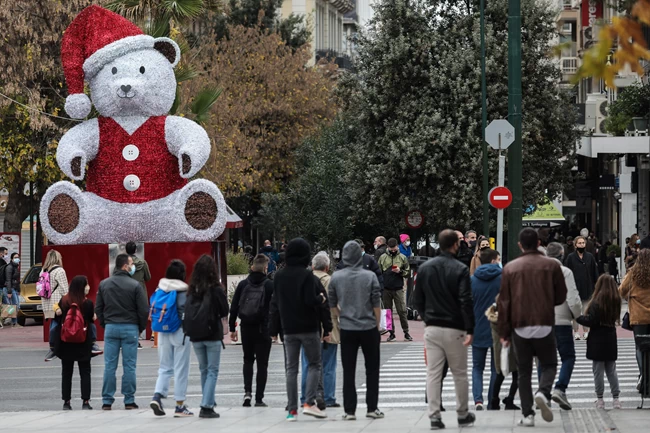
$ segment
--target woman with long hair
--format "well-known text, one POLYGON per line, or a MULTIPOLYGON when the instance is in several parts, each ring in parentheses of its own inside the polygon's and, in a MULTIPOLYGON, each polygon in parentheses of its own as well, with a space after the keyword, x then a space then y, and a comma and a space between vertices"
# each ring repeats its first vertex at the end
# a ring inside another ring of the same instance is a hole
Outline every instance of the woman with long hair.
MULTIPOLYGON (((621 298, 628 300, 628 308, 630 324, 632 326, 635 338, 639 335, 645 335, 650 334, 650 249, 644 249, 639 252, 634 266, 627 273, 619 289, 621 298)), ((642 354, 638 347, 638 341, 637 346, 636 357, 640 373, 642 375, 642 354)))
POLYGON ((59 304, 61 300, 68 292, 69 288, 66 273, 63 267, 61 254, 56 250, 52 249, 47 254, 40 273, 39 278, 40 280, 47 272, 52 292, 50 299, 41 298, 43 312, 44 318, 50 320, 49 332, 50 338, 50 348, 44 360, 48 362, 56 358, 54 352, 51 338, 57 325, 57 321, 53 320, 56 315, 55 307, 59 304))
POLYGON ((59 328, 55 332, 54 341, 59 340, 56 349, 56 354, 62 361, 62 398, 64 402, 63 410, 72 410, 71 401, 72 378, 75 360, 77 362, 81 379, 81 396, 83 403, 82 410, 91 410, 90 402, 91 390, 91 363, 93 339, 89 328, 94 320, 94 306, 92 301, 85 297, 89 291, 88 281, 85 276, 77 276, 72 279, 68 292, 60 301, 56 319, 59 328), (64 342, 60 338, 67 315, 74 303, 83 315, 86 331, 85 342, 77 343, 64 342))
POLYGON ((195 264, 189 286, 183 324, 185 333, 189 337, 198 360, 201 374, 202 400, 199 418, 218 418, 219 414, 214 411, 215 401, 215 390, 218 377, 221 351, 223 344, 224 327, 222 319, 228 317, 228 302, 224 288, 220 285, 216 264, 213 258, 207 255, 202 255, 195 264))
POLYGON ((481 265, 480 259, 480 255, 481 251, 487 248, 490 248, 490 243, 488 238, 482 235, 478 239, 476 246, 472 259, 470 263, 470 276, 474 274, 475 270, 481 265))
POLYGON ((639 250, 639 246, 640 240, 638 234, 633 234, 625 248, 625 258, 624 262, 625 264, 626 270, 629 270, 635 263, 639 250))
POLYGON ((596 409, 604 409, 605 405, 603 397, 604 391, 604 377, 606 373, 613 399, 613 409, 622 409, 619 398, 620 392, 618 377, 616 371, 617 347, 616 324, 620 322, 621 306, 621 298, 618 292, 616 283, 609 273, 600 276, 596 284, 594 292, 584 314, 576 319, 577 322, 591 329, 587 339, 587 350, 586 357, 593 361, 593 370, 595 389, 597 400, 596 409))

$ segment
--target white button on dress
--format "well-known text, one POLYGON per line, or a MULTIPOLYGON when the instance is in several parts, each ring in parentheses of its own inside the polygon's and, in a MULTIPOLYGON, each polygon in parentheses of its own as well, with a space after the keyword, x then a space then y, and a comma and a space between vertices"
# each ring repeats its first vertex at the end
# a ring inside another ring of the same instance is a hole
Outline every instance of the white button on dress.
POLYGON ((123 150, 122 154, 124 159, 128 161, 133 161, 138 158, 139 154, 139 150, 138 147, 132 144, 129 144, 123 148, 123 150))
POLYGON ((134 175, 127 175, 124 179, 123 184, 125 189, 132 192, 137 190, 140 186, 140 180, 138 176, 134 175))

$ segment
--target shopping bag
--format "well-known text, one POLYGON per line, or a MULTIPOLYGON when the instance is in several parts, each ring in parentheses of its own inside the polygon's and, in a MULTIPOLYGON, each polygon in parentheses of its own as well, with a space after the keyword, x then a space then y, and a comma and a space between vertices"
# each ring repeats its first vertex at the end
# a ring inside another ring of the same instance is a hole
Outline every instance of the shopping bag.
POLYGON ((12 318, 16 318, 17 316, 17 310, 15 305, 3 304, 2 304, 0 308, 0 317, 1 319, 12 318))
POLYGON ((380 326, 380 332, 392 331, 392 311, 387 309, 382 309, 381 311, 380 326))
POLYGON ((508 346, 507 347, 502 345, 500 356, 500 360, 501 372, 504 377, 508 376, 510 372, 509 367, 510 369, 509 354, 511 348, 512 347, 508 346))

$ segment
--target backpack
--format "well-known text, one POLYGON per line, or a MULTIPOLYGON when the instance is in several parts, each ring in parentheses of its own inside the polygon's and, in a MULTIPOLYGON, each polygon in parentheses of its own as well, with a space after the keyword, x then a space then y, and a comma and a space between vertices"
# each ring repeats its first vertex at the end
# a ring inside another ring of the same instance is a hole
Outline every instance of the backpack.
POLYGON ((186 303, 183 321, 183 328, 184 334, 192 339, 201 340, 212 338, 215 334, 218 336, 223 336, 223 325, 218 314, 214 313, 213 302, 210 295, 206 295, 203 299, 195 296, 189 296, 186 303))
POLYGON ((60 266, 56 266, 48 271, 43 271, 40 275, 37 283, 36 284, 36 291, 37 295, 43 299, 50 299, 55 290, 58 288, 58 284, 53 291, 51 285, 50 276, 51 272, 60 266))
POLYGON ((79 307, 76 303, 72 303, 63 322, 61 332, 61 341, 68 343, 84 343, 86 340, 86 330, 87 330, 84 318, 79 307))
POLYGON ((168 333, 172 333, 176 331, 180 328, 182 323, 178 313, 177 304, 177 291, 166 292, 159 289, 154 292, 150 299, 150 306, 149 319, 152 324, 152 330, 156 332, 168 333))
POLYGON ((265 302, 265 279, 261 284, 255 285, 249 282, 243 289, 239 303, 238 314, 243 324, 256 324, 261 323, 264 318, 265 302))
POLYGON ((279 260, 279 256, 277 252, 276 251, 273 251, 269 252, 263 252, 263 253, 269 260, 267 271, 269 275, 277 271, 277 261, 279 260))

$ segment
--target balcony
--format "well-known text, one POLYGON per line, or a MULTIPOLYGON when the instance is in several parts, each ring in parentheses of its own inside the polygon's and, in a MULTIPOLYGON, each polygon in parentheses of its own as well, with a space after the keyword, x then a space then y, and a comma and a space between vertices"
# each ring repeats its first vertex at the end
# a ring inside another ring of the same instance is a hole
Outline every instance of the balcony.
POLYGON ((577 57, 560 57, 560 65, 561 71, 563 75, 574 75, 577 71, 580 65, 580 59, 577 57))
POLYGON ((346 55, 333 50, 316 50, 315 55, 315 59, 317 64, 321 59, 325 59, 329 61, 334 61, 340 69, 352 70, 352 63, 350 57, 346 55))

